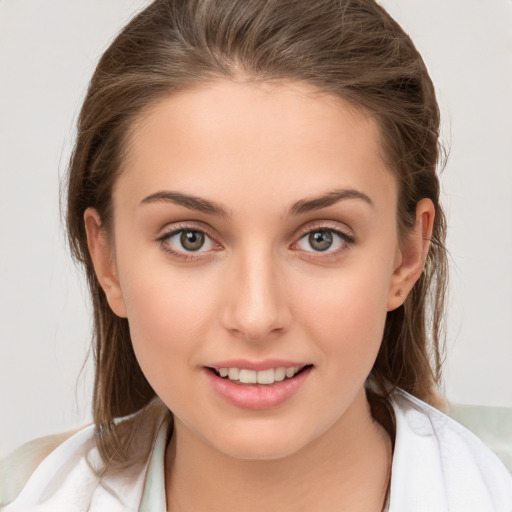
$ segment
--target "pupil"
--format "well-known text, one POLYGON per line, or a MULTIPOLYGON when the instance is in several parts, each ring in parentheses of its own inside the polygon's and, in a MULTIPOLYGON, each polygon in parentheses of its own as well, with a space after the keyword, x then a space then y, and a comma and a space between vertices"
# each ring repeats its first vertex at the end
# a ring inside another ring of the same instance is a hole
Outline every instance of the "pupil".
POLYGON ((184 231, 181 235, 180 239, 182 246, 186 249, 191 251, 195 251, 199 249, 203 246, 204 242, 204 236, 202 233, 194 231, 184 231))
POLYGON ((318 251, 324 251, 328 249, 332 245, 333 239, 332 234, 328 231, 320 231, 309 234, 309 241, 312 248, 318 251))

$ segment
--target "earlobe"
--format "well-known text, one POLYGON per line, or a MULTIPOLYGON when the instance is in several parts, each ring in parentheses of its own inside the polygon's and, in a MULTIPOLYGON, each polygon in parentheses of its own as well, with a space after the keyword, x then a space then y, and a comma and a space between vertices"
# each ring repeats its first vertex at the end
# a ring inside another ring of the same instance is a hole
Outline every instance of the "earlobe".
POLYGON ((435 215, 435 208, 432 201, 427 198, 423 198, 418 204, 416 210, 416 220, 414 226, 406 237, 399 251, 398 262, 393 274, 388 296, 388 311, 392 311, 402 305, 406 297, 422 274, 430 245, 435 215))
POLYGON ((102 226, 101 219, 97 211, 93 208, 88 208, 84 213, 84 220, 89 251, 97 278, 107 298, 110 307, 117 316, 126 318, 126 309, 122 292, 117 273, 113 249, 102 226))

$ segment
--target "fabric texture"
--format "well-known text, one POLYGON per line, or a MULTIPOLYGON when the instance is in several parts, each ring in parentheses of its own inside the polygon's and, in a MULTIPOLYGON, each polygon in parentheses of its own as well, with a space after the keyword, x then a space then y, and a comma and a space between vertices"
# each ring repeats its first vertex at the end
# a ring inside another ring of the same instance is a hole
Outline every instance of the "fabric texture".
MULTIPOLYGON (((122 470, 101 472, 101 462, 96 444, 93 426, 89 426, 70 436, 53 450, 57 438, 44 438, 20 448, 2 463, 2 493, 0 500, 4 512, 53 512, 63 510, 70 512, 119 512, 123 511, 166 512, 164 469, 165 450, 172 427, 172 417, 160 400, 156 400, 138 414, 120 421, 129 422, 136 417, 139 421, 136 439, 133 444, 137 451, 134 464, 122 470)), ((388 512, 512 512, 512 477, 500 460, 471 432, 444 414, 399 389, 391 397, 396 421, 396 434, 388 512)))

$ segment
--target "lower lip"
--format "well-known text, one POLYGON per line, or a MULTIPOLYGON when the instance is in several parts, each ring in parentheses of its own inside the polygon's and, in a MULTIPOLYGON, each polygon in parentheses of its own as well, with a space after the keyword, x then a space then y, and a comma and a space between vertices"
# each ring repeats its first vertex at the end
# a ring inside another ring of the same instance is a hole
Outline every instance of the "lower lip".
POLYGON ((257 410, 267 409, 279 406, 295 394, 303 384, 312 370, 312 367, 308 367, 293 377, 270 385, 261 385, 241 384, 219 376, 209 369, 203 368, 214 390, 229 403, 239 408, 257 410))

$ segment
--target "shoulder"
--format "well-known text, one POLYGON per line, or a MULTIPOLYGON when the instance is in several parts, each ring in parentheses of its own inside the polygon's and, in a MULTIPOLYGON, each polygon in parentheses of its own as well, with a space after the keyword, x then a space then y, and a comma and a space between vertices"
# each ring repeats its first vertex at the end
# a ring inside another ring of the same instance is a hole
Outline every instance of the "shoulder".
POLYGON ((424 503, 413 509, 416 511, 431 510, 508 512, 512 511, 512 477, 503 464, 473 433, 443 413, 403 391, 397 390, 393 395, 392 402, 397 424, 391 495, 391 502, 399 511, 404 507, 411 507, 412 503, 424 503))
POLYGON ((170 426, 170 417, 159 407, 148 407, 129 417, 120 420, 115 424, 133 430, 134 434, 130 439, 130 449, 134 457, 122 467, 105 467, 99 452, 95 426, 91 425, 78 431, 38 439, 22 446, 16 450, 1 463, 1 475, 0 507, 2 511, 11 512, 34 510, 40 512, 96 510, 106 510, 113 512, 137 510, 143 493, 147 467, 152 455, 157 436, 165 440, 170 426))
POLYGON ((77 432, 75 431, 68 432, 42 437, 23 444, 12 452, 6 457, 0 461, 0 480, 3 484, 0 488, 0 506, 4 506, 14 500, 35 470, 46 457, 60 445, 77 432))
MULTIPOLYGON (((62 480, 67 472, 72 470, 73 466, 83 453, 87 452, 94 443, 94 427, 90 426, 79 430, 39 438, 22 445, 0 462, 0 474, 2 482, 0 493, 0 506, 4 507, 14 502, 21 502, 23 508, 27 485, 31 483, 32 494, 38 494, 41 498, 47 488, 58 479, 62 480)), ((15 507, 14 510, 22 510, 15 507)))

